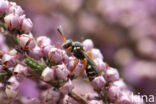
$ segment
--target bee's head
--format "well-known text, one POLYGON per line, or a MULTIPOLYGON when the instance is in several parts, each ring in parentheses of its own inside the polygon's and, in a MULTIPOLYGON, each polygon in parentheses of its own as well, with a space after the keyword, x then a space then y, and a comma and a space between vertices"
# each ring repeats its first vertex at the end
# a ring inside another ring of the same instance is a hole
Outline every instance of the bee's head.
POLYGON ((65 49, 66 49, 72 46, 73 41, 71 40, 67 40, 63 43, 62 47, 65 49))

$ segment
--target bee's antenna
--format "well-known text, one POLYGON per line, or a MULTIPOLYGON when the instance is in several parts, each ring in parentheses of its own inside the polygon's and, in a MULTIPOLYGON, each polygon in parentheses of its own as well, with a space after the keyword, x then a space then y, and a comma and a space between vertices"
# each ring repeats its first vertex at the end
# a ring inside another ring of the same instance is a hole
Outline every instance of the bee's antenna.
POLYGON ((66 39, 63 32, 62 26, 60 25, 57 30, 61 36, 64 42, 66 41, 66 39))

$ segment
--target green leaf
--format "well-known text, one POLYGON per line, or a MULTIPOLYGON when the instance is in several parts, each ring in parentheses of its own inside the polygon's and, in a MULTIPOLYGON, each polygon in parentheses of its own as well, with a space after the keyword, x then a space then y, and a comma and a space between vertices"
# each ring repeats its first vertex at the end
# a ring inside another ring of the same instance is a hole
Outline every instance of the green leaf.
POLYGON ((39 62, 32 58, 27 55, 26 56, 26 64, 33 69, 40 73, 45 69, 43 68, 45 68, 43 63, 39 63, 39 62))
POLYGON ((3 81, 4 79, 5 74, 4 73, 0 73, 0 81, 3 81))
POLYGON ((98 96, 94 97, 98 100, 102 100, 102 98, 98 96))

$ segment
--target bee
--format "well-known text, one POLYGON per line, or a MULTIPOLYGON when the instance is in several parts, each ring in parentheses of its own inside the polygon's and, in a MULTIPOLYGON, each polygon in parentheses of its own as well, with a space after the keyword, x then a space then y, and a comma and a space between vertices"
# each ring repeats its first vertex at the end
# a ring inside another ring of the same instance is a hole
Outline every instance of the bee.
POLYGON ((91 52, 86 52, 85 48, 84 47, 80 42, 76 41, 72 41, 71 39, 67 40, 66 39, 65 37, 62 29, 61 26, 57 29, 61 36, 64 42, 62 46, 64 50, 65 48, 66 52, 66 53, 71 52, 72 55, 76 57, 76 59, 73 66, 72 65, 71 71, 72 73, 79 61, 82 61, 83 65, 83 69, 81 73, 81 77, 86 69, 87 78, 88 77, 91 82, 95 77, 99 75, 99 71, 95 63, 92 59, 92 55, 91 52))

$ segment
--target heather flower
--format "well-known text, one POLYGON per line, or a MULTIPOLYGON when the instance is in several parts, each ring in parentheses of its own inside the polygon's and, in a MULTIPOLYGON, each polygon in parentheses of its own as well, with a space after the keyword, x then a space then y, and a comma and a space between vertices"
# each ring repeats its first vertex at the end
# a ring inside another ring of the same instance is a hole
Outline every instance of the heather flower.
POLYGON ((14 69, 14 73, 23 75, 27 75, 27 71, 28 71, 27 67, 22 66, 24 65, 18 64, 17 64, 14 69))
POLYGON ((20 84, 17 80, 15 76, 12 76, 8 81, 10 84, 6 86, 6 87, 5 91, 8 97, 12 97, 15 98, 17 96, 18 92, 17 90, 20 85, 20 84))
POLYGON ((107 94, 108 92, 108 97, 112 100, 116 101, 121 97, 122 93, 121 89, 119 87, 111 85, 108 89, 107 92, 108 90, 107 94))
POLYGON ((16 16, 18 15, 11 13, 13 14, 10 14, 6 16, 5 16, 4 20, 6 24, 10 29, 14 29, 19 27, 19 20, 20 20, 19 16, 16 16))
POLYGON ((57 65, 55 69, 56 76, 60 79, 62 80, 66 80, 69 73, 70 73, 67 68, 65 64, 60 64, 62 65, 57 65))
POLYGON ((102 60, 103 60, 103 56, 100 50, 95 48, 93 48, 92 50, 91 48, 91 52, 93 55, 94 59, 98 58, 102 60))
POLYGON ((93 61, 96 63, 96 64, 99 70, 99 71, 104 72, 106 72, 107 68, 105 67, 107 66, 105 62, 102 61, 104 60, 102 60, 98 58, 93 61))
POLYGON ((20 29, 25 31, 30 32, 32 29, 33 25, 32 21, 28 18, 22 18, 20 22, 20 29))
MULTIPOLYGON (((83 67, 83 65, 80 61, 76 66, 73 72, 72 73, 76 76, 80 76, 80 74, 81 74, 83 70, 82 71, 83 67)), ((66 61, 66 65, 69 71, 70 71, 70 70, 73 66, 75 59, 74 57, 69 57, 67 63, 66 61)))
POLYGON ((45 36, 39 36, 37 39, 37 45, 42 48, 43 47, 45 47, 51 45, 51 41, 50 38, 49 38, 45 36))
POLYGON ((65 51, 62 50, 57 48, 52 48, 49 50, 48 57, 51 62, 58 63, 62 62, 65 54, 65 51))
POLYGON ((64 84, 59 90, 61 93, 66 94, 70 93, 74 87, 70 79, 69 81, 64 84))
POLYGON ((86 50, 88 51, 92 49, 93 49, 94 45, 92 40, 91 39, 87 39, 82 42, 82 43, 86 50))
POLYGON ((99 76, 93 79, 95 80, 92 81, 92 85, 94 88, 95 89, 102 89, 106 83, 106 81, 103 76, 99 76))
POLYGON ((118 69, 115 69, 111 67, 109 67, 106 72, 105 74, 107 82, 108 81, 115 81, 119 79, 119 74, 117 70, 118 69))
POLYGON ((0 2, 0 15, 1 15, 6 12, 8 11, 8 6, 9 8, 8 1, 2 0, 0 2))
POLYGON ((43 52, 41 48, 37 46, 36 47, 29 51, 29 55, 33 58, 37 60, 41 59, 44 55, 43 56, 43 52))
POLYGON ((13 3, 10 3, 9 11, 8 11, 10 15, 12 13, 18 15, 19 16, 23 15, 24 12, 22 8, 19 6, 13 3))
POLYGON ((15 49, 13 49, 9 51, 8 54, 12 56, 15 56, 16 58, 17 54, 17 50, 15 49))
POLYGON ((4 54, 2 58, 2 63, 6 65, 7 67, 16 65, 16 61, 15 57, 8 54, 4 54))
POLYGON ((118 80, 113 82, 112 81, 112 85, 118 87, 122 90, 126 89, 127 87, 123 80, 121 79, 118 80))
POLYGON ((50 45, 48 45, 42 48, 44 55, 44 56, 48 57, 49 50, 52 48, 54 48, 54 46, 50 45))
POLYGON ((34 39, 31 35, 23 34, 21 35, 20 35, 17 37, 19 42, 19 45, 24 49, 32 50, 36 45, 36 43, 34 39))
POLYGON ((42 98, 48 103, 49 102, 55 103, 53 104, 57 103, 60 98, 60 93, 57 91, 56 91, 52 88, 48 89, 47 90, 42 92, 41 94, 42 98))
POLYGON ((44 81, 49 81, 54 79, 54 69, 52 69, 48 67, 43 70, 45 71, 43 71, 41 76, 44 81))

